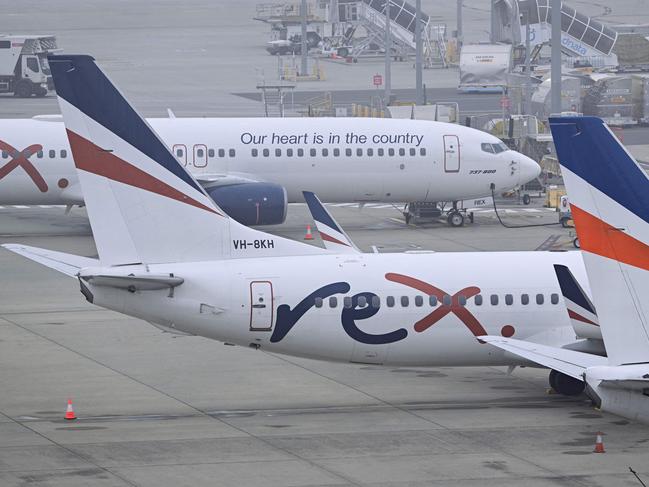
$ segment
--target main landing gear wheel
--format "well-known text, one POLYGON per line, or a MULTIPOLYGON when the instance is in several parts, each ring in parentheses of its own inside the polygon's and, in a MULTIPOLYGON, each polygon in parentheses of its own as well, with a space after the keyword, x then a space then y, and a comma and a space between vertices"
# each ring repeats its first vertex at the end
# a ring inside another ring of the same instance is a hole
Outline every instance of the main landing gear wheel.
POLYGON ((583 393, 585 389, 585 382, 578 380, 555 370, 551 370, 549 377, 550 386, 557 392, 563 395, 570 396, 577 396, 583 393))
POLYGON ((524 194, 522 200, 522 201, 524 205, 529 205, 531 202, 531 198, 529 194, 524 194))
POLYGON ((447 221, 451 226, 456 227, 460 227, 464 225, 464 217, 460 212, 456 211, 451 211, 447 217, 447 221))

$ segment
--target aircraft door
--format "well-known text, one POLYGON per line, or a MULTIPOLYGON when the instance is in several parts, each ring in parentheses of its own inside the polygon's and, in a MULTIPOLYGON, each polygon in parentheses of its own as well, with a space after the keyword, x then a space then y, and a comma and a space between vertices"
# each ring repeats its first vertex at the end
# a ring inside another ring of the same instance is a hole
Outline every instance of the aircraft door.
POLYGON ((272 283, 269 281, 254 281, 250 283, 250 302, 251 306, 250 315, 250 331, 271 331, 273 324, 273 294, 272 283))
POLYGON ((174 144, 173 147, 173 153, 180 163, 185 167, 187 166, 187 149, 185 145, 183 144, 174 144))
POLYGON ((194 167, 199 168, 203 168, 207 166, 207 160, 208 154, 207 147, 203 144, 197 144, 193 146, 193 163, 194 167))
POLYGON ((449 173, 458 172, 460 171, 460 148, 458 135, 443 135, 444 149, 444 164, 445 172, 449 173))

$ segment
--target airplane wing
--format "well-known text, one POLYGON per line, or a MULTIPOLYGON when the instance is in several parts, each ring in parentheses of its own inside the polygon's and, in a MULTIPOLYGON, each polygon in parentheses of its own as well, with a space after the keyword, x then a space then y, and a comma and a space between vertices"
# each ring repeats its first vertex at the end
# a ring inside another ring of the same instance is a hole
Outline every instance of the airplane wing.
POLYGON ((565 374, 579 380, 583 380, 583 374, 588 367, 604 365, 608 365, 608 358, 555 347, 547 346, 525 341, 495 336, 481 336, 477 339, 487 342, 496 347, 541 365, 565 374))
POLYGON ((1 246, 12 252, 16 253, 71 277, 76 277, 80 269, 87 267, 94 267, 99 266, 99 260, 45 249, 17 244, 5 244, 1 246))
POLYGON ((352 241, 342 228, 336 221, 313 192, 303 191, 304 197, 326 249, 341 253, 362 253, 352 241))

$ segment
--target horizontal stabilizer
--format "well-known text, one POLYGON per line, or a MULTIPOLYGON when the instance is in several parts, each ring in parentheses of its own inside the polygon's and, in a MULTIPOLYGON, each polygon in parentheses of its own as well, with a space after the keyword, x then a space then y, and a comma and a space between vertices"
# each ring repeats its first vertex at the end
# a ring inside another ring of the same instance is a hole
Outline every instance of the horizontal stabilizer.
POLYGON ((114 287, 114 288, 143 291, 167 289, 176 287, 180 285, 184 282, 183 278, 172 276, 174 275, 131 275, 125 276, 101 275, 86 275, 80 276, 83 280, 94 286, 114 287))
POLYGON ((340 225, 336 221, 319 199, 313 192, 303 191, 303 195, 319 232, 326 249, 341 253, 362 253, 352 241, 340 225))
POLYGON ((99 265, 99 261, 95 259, 34 247, 17 244, 5 244, 1 246, 10 251, 18 254, 74 278, 79 273, 80 269, 87 267, 95 267, 99 265))
POLYGON ((607 358, 575 351, 513 339, 494 336, 480 336, 479 339, 488 343, 496 347, 538 364, 568 375, 579 380, 583 380, 583 374, 588 367, 605 365, 609 364, 607 358))

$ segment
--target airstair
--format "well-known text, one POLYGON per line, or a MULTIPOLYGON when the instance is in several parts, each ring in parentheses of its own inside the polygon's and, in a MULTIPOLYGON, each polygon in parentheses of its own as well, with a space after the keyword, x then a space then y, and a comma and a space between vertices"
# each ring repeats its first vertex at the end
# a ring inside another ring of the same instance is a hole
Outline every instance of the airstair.
MULTIPOLYGON (((351 57, 356 59, 366 52, 379 48, 385 49, 386 15, 385 15, 387 0, 337 0, 340 11, 339 20, 348 25, 346 31, 361 26, 368 36, 353 44, 349 53, 351 57)), ((388 47, 396 58, 404 58, 413 54, 416 48, 415 34, 416 26, 416 8, 404 0, 390 0, 389 14, 392 45, 388 47)), ((441 66, 446 67, 446 26, 441 24, 432 24, 427 14, 421 12, 420 17, 422 38, 424 49, 424 62, 427 67, 441 66)))
MULTIPOLYGON (((561 9, 561 41, 562 49, 567 56, 585 58, 605 58, 612 55, 613 48, 617 40, 618 33, 600 22, 577 11, 573 8, 562 2, 561 9)), ((515 18, 523 18, 520 23, 521 33, 521 42, 524 42, 526 26, 528 22, 532 33, 531 43, 533 47, 549 42, 551 37, 551 25, 552 13, 551 0, 518 0, 518 9, 521 15, 515 15, 515 18)))

